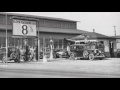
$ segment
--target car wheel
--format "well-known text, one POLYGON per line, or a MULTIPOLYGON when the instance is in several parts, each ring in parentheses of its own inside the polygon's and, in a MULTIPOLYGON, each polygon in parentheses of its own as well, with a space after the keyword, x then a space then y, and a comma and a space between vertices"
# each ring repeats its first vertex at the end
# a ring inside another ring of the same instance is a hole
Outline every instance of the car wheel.
POLYGON ((56 59, 57 58, 55 53, 54 52, 53 57, 56 59))
POLYGON ((62 55, 59 55, 59 58, 62 58, 62 55))
POLYGON ((71 60, 75 60, 75 54, 73 53, 71 53, 70 58, 71 60))
POLYGON ((83 54, 84 59, 88 59, 88 55, 89 55, 88 51, 84 51, 83 54))
POLYGON ((89 54, 89 60, 94 60, 95 56, 94 58, 94 54, 89 54))
POLYGON ((10 56, 11 59, 16 59, 16 54, 14 53, 13 52, 10 56))
POLYGON ((15 63, 19 61, 17 60, 16 58, 14 61, 15 63))

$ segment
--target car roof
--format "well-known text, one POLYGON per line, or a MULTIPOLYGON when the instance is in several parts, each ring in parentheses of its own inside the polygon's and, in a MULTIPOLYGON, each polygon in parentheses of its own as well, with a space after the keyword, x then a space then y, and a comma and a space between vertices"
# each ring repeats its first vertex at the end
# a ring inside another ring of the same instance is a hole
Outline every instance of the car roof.
POLYGON ((85 46, 87 44, 72 44, 74 45, 69 45, 72 46, 85 46))

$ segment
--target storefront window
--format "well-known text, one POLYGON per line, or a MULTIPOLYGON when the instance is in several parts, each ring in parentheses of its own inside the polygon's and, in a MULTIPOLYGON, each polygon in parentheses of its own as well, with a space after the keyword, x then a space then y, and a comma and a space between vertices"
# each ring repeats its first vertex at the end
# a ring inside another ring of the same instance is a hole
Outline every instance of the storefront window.
POLYGON ((54 39, 54 49, 59 49, 59 40, 58 39, 54 39))
POLYGON ((40 38, 40 51, 43 51, 43 40, 44 39, 40 38))
POLYGON ((13 38, 9 38, 9 46, 14 46, 14 39, 13 38))
POLYGON ((62 39, 60 39, 59 42, 59 48, 62 49, 62 39))
POLYGON ((4 36, 2 39, 2 47, 6 47, 6 38, 4 36))
POLYGON ((45 39, 46 47, 49 47, 50 43, 50 39, 47 38, 45 39))
POLYGON ((63 48, 66 49, 67 47, 67 43, 65 39, 63 42, 63 48))

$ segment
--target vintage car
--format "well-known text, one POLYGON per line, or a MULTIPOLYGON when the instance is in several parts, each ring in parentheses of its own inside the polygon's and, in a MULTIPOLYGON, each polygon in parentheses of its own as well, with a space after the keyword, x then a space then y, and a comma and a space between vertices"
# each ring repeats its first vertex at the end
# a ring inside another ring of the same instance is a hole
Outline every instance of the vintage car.
POLYGON ((40 54, 39 57, 41 59, 43 59, 43 52, 38 53, 40 54))
POLYGON ((67 51, 68 50, 54 50, 53 54, 54 58, 66 58, 66 59, 70 57, 67 51))
POLYGON ((46 58, 50 58, 50 48, 46 47, 44 52, 44 54, 42 49, 39 53, 39 58, 42 59, 43 59, 43 55, 46 55, 46 58))
MULTIPOLYGON (((8 60, 11 60, 9 61, 13 60, 14 60, 14 61, 19 63, 20 61, 20 53, 19 49, 18 49, 14 47, 8 47, 8 60)), ((7 48, 3 47, 1 48, 0 49, 0 60, 3 60, 3 56, 4 58, 6 54, 6 49, 7 48)))
POLYGON ((73 44, 75 45, 71 45, 70 48, 71 53, 70 54, 70 59, 85 59, 94 60, 95 58, 99 58, 101 60, 105 57, 104 53, 100 50, 98 49, 94 49, 90 48, 90 46, 86 44, 73 44))
POLYGON ((118 49, 117 52, 117 57, 120 57, 120 49, 118 49))

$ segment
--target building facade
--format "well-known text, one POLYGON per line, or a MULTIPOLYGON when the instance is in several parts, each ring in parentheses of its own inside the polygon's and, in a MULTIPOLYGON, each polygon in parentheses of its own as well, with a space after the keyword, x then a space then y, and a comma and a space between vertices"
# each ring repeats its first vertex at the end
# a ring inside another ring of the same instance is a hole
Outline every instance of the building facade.
MULTIPOLYGON (((8 44, 9 42, 8 47, 9 45, 14 46, 23 46, 23 44, 24 38, 22 37, 14 37, 13 34, 13 28, 12 17, 25 18, 23 19, 27 20, 27 18, 31 18, 32 20, 32 18, 37 19, 40 21, 38 22, 37 23, 37 35, 39 32, 40 36, 40 46, 42 49, 43 45, 43 39, 45 39, 46 47, 48 47, 50 42, 50 38, 53 38, 54 44, 54 48, 57 49, 63 49, 67 47, 67 43, 64 40, 64 39, 71 38, 82 33, 85 33, 85 31, 79 30, 77 30, 77 21, 68 20, 64 19, 56 18, 45 17, 29 15, 15 14, 8 13, 0 13, 0 47, 5 47, 6 43, 5 41, 6 39, 6 28, 7 28, 8 44), (6 24, 6 15, 7 14, 7 27, 6 24)), ((34 46, 35 46, 35 37, 29 37, 28 39, 28 43, 31 47, 34 46)))
MULTIPOLYGON (((13 36, 13 24, 12 17, 23 18, 25 19, 23 20, 27 20, 27 18, 36 19, 40 20, 37 23, 37 36, 40 35, 39 40, 40 38, 40 50, 44 49, 43 48, 44 42, 46 47, 49 47, 50 43, 50 39, 52 38, 53 39, 54 49, 65 49, 67 48, 67 44, 66 39, 69 39, 76 36, 87 33, 91 33, 82 30, 78 30, 77 27, 77 21, 68 20, 66 19, 56 18, 46 17, 38 16, 28 15, 18 14, 4 13, 0 13, 0 47, 5 47, 6 45, 6 28, 7 30, 8 42, 8 46, 13 46, 18 47, 16 46, 22 47, 24 46, 24 42, 23 44, 25 38, 20 36, 19 37, 13 36), (7 27, 6 24, 6 15, 7 17, 7 27)), ((116 52, 116 47, 114 39, 101 37, 102 38, 98 38, 99 41, 103 41, 104 47, 104 49, 108 56, 112 56, 112 53, 116 52), (112 48, 112 49, 110 48, 111 46, 112 48)), ((36 44, 36 37, 28 37, 28 45, 32 47, 34 47, 36 44)))

